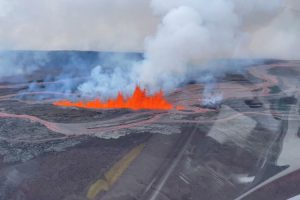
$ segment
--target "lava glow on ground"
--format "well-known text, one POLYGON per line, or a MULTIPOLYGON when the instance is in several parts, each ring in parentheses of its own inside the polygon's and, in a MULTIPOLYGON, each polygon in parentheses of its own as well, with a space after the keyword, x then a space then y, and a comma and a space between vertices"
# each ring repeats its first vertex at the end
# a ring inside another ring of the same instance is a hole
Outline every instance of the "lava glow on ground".
POLYGON ((149 110, 169 110, 175 107, 165 99, 162 91, 154 93, 153 95, 148 95, 145 89, 143 90, 137 85, 134 92, 131 96, 125 98, 120 91, 116 98, 112 98, 107 100, 103 103, 100 99, 96 99, 89 101, 82 101, 74 102, 67 100, 62 100, 52 103, 57 106, 70 107, 75 107, 93 109, 123 109, 125 108, 135 110, 142 110, 140 109, 149 110))

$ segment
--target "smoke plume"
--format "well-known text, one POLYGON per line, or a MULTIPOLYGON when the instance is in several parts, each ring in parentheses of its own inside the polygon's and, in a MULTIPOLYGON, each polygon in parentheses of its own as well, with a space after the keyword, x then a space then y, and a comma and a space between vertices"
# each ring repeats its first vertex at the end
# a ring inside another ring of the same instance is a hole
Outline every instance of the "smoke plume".
POLYGON ((273 0, 265 2, 258 0, 248 0, 244 1, 232 0, 214 0, 210 1, 200 0, 188 0, 190 1, 176 0, 163 1, 157 0, 152 0, 151 4, 154 14, 161 18, 156 33, 145 40, 144 55, 145 59, 141 62, 136 64, 126 76, 118 70, 108 77, 104 75, 99 67, 94 70, 91 76, 91 80, 80 87, 80 90, 87 91, 99 90, 101 84, 109 85, 108 87, 102 86, 100 91, 105 94, 107 89, 117 88, 114 85, 116 80, 121 80, 121 83, 131 88, 133 83, 137 83, 147 88, 151 91, 161 89, 168 91, 174 88, 189 79, 193 73, 198 72, 197 74, 201 77, 201 70, 207 70, 224 71, 228 68, 222 68, 222 66, 215 67, 207 62, 210 60, 233 58, 255 58, 266 55, 272 57, 277 55, 268 48, 276 49, 277 44, 284 43, 283 47, 286 53, 296 57, 298 52, 290 54, 291 49, 297 48, 292 43, 296 41, 298 31, 294 31, 288 38, 288 34, 278 42, 277 39, 271 39, 270 44, 266 42, 264 47, 256 47, 255 43, 257 40, 255 35, 260 35, 254 31, 259 30, 272 22, 277 16, 282 14, 284 6, 283 1, 279 0, 273 0), (258 53, 257 49, 265 49, 265 52, 258 53), (94 88, 91 82, 97 83, 94 88))
MULTIPOLYGON (((0 49, 9 50, 31 49, 40 50, 66 49, 116 51, 143 51, 143 56, 136 60, 126 56, 117 56, 99 57, 96 62, 88 63, 83 59, 74 58, 66 64, 58 75, 47 79, 52 80, 66 80, 61 92, 76 92, 86 96, 109 96, 116 95, 119 90, 126 92, 132 91, 137 83, 151 91, 162 89, 168 91, 190 80, 200 80, 208 74, 215 75, 234 68, 224 67, 220 61, 233 58, 244 58, 248 59, 265 58, 299 59, 300 41, 298 37, 300 30, 299 10, 300 6, 296 0, 271 0, 267 1, 255 0, 163 0, 99 0, 82 1, 58 0, 49 1, 45 0, 0 0, 0 49), (80 81, 73 81, 78 76, 87 78, 80 81)), ((7 56, 0 56, 0 78, 9 75, 26 73, 40 68, 41 64, 24 65, 19 62, 14 71, 2 67, 7 65, 7 56)), ((35 58, 43 62, 49 60, 46 55, 44 59, 35 58)), ((60 88, 51 88, 42 88, 46 90, 56 90, 60 88)), ((40 89, 33 84, 31 90, 40 89)), ((12 60, 19 60, 13 56, 12 60)))
POLYGON ((208 68, 210 65, 200 65, 200 63, 211 59, 222 59, 235 57, 239 54, 246 53, 247 46, 251 39, 246 31, 247 28, 258 26, 265 23, 278 13, 282 7, 282 2, 279 0, 274 0, 264 3, 258 0, 241 1, 235 0, 213 0, 209 1, 201 0, 191 0, 187 1, 179 0, 166 1, 152 0, 152 6, 155 13, 162 16, 161 22, 155 35, 147 39, 145 47, 145 60, 142 64, 139 71, 140 82, 144 85, 153 88, 161 87, 167 90, 182 82, 188 72, 194 67, 208 68))
MULTIPOLYGON (((158 16, 161 20, 155 34, 146 38, 145 42, 144 53, 145 58, 142 62, 136 63, 126 77, 118 70, 110 76, 112 80, 120 80, 130 86, 130 83, 136 83, 145 87, 151 91, 161 89, 168 91, 185 82, 196 72, 201 76, 201 71, 210 70, 225 71, 222 69, 213 67, 208 61, 217 59, 236 58, 251 58, 251 43, 253 39, 254 32, 267 25, 277 16, 282 12, 284 5, 282 0, 275 0, 264 2, 257 0, 248 0, 243 2, 236 0, 214 0, 210 1, 200 0, 191 0, 187 1, 179 0, 170 0, 166 1, 152 0, 151 5, 154 14, 158 16)), ((101 86, 104 82, 111 85, 105 88, 115 88, 112 83, 107 82, 98 67, 93 72, 90 81, 79 88, 83 91, 93 91, 91 83, 92 81, 96 90, 101 89, 102 93, 106 92, 101 86)))

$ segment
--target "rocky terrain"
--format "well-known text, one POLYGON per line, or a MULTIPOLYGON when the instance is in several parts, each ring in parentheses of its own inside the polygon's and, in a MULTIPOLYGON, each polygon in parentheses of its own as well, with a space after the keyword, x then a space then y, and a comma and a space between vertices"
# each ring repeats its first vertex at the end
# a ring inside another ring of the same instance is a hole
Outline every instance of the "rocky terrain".
MULTIPOLYGON (((155 111, 135 111, 122 109, 100 110, 58 107, 53 105, 50 92, 46 98, 38 99, 39 93, 28 92, 29 82, 12 83, 4 82, 0 84, 0 199, 7 200, 21 199, 38 200, 105 199, 109 200, 154 199, 190 200, 207 199, 225 200, 230 199, 286 199, 300 193, 299 188, 289 186, 300 184, 299 138, 300 126, 300 61, 278 61, 249 67, 244 74, 228 74, 217 81, 214 85, 213 91, 206 97, 203 92, 206 87, 199 83, 190 83, 179 88, 166 97, 172 104, 183 106, 183 110, 155 111), (213 102, 208 105, 202 102, 213 102), (279 189, 284 192, 275 193, 279 189)), ((41 86, 60 83, 40 81, 41 86)))

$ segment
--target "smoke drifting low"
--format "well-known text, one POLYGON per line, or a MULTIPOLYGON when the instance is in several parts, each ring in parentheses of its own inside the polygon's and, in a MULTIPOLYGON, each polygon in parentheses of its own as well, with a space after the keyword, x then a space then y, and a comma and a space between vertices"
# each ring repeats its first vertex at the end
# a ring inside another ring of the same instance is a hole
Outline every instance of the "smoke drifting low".
POLYGON ((15 52, 3 51, 4 52, 0 52, 0 80, 3 79, 6 81, 19 81, 23 79, 25 74, 26 75, 27 75, 38 69, 47 62, 48 62, 48 58, 47 54, 36 53, 32 52, 27 52, 19 53, 15 52), (9 77, 14 75, 14 78, 9 77))
MULTIPOLYGON (((299 59, 300 46, 298 36, 300 32, 299 5, 294 1, 272 0, 268 1, 254 0, 163 0, 142 1, 136 0, 105 0, 75 1, 65 0, 61 1, 31 0, 26 3, 20 0, 0 0, 1 13, 0 18, 0 49, 66 49, 120 51, 130 51, 143 50, 144 54, 137 59, 117 55, 104 57, 100 55, 97 62, 85 63, 84 59, 77 59, 76 55, 68 64, 62 64, 63 68, 57 76, 48 79, 61 80, 67 80, 61 92, 77 92, 84 96, 114 96, 121 90, 126 93, 132 91, 137 83, 151 91, 161 89, 169 91, 191 79, 200 81, 209 70, 213 76, 233 68, 223 67, 221 60, 233 58, 244 58, 248 59, 267 58, 299 59), (74 77, 83 77, 87 78, 80 81, 74 81, 74 77)), ((42 65, 17 65, 17 70, 6 71, 2 66, 7 65, 7 57, 1 55, 0 62, 5 63, 0 66, 0 77, 16 74, 30 72, 42 65)), ((56 90, 59 88, 43 88, 47 90, 56 90)), ((31 86, 31 90, 36 90, 35 84, 31 86)), ((47 56, 40 60, 47 60, 47 56)))

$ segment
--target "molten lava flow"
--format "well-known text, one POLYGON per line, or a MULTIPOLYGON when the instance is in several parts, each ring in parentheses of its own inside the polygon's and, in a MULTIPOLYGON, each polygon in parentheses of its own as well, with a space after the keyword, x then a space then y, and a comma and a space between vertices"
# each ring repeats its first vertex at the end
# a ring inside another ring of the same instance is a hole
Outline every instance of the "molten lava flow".
POLYGON ((95 109, 112 109, 117 108, 115 109, 126 108, 136 110, 142 109, 155 110, 168 110, 173 108, 173 105, 168 102, 164 97, 162 91, 156 93, 152 95, 147 95, 146 90, 142 90, 138 85, 131 97, 125 98, 124 97, 120 91, 118 95, 115 99, 108 99, 107 101, 103 102, 99 99, 95 99, 90 101, 85 102, 81 101, 77 102, 73 102, 68 100, 62 100, 52 103, 57 106, 71 107, 75 107, 95 109))

